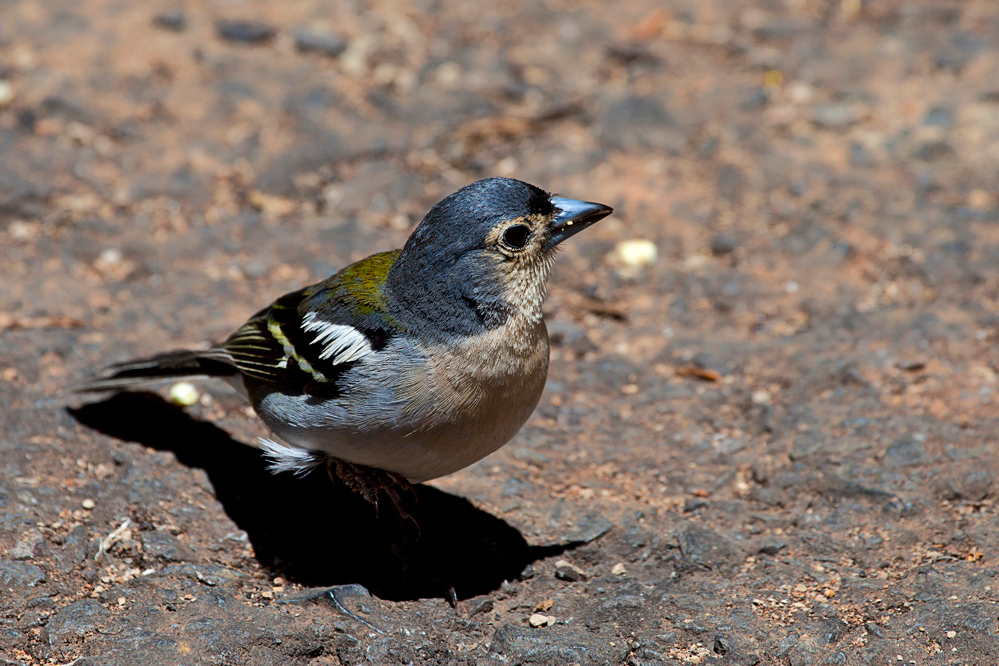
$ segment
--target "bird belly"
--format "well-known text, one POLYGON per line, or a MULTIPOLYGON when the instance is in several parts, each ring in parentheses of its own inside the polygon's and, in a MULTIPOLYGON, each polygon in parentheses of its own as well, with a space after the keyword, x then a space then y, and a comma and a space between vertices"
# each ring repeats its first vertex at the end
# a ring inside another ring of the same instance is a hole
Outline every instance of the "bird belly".
POLYGON ((278 436, 292 444, 355 463, 395 472, 416 483, 453 473, 492 453, 513 438, 538 404, 546 380, 549 351, 547 333, 542 322, 539 329, 511 344, 500 328, 473 337, 447 349, 388 348, 366 358, 342 378, 343 396, 322 402, 310 396, 270 392, 254 400, 259 414, 278 436))

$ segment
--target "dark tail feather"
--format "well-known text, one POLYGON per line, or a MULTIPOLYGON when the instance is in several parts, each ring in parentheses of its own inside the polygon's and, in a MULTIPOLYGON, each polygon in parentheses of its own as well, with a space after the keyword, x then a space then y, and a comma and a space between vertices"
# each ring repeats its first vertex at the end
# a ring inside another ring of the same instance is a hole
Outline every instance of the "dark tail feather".
POLYGON ((100 376, 76 388, 77 392, 117 391, 152 382, 198 377, 223 377, 232 375, 238 372, 232 363, 232 359, 224 351, 214 349, 205 351, 176 351, 114 365, 105 369, 100 376))

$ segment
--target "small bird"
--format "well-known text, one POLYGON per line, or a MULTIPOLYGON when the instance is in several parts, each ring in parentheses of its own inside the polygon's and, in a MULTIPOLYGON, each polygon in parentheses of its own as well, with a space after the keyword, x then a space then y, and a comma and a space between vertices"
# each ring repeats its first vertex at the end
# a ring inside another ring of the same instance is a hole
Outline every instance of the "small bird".
POLYGON ((151 381, 201 377, 221 377, 243 394, 279 441, 260 439, 273 472, 307 473, 322 463, 371 501, 394 484, 416 483, 453 473, 485 457, 512 439, 536 407, 545 384, 549 360, 549 341, 541 310, 558 244, 613 212, 609 206, 555 196, 523 181, 492 177, 468 185, 434 205, 401 250, 378 253, 348 266, 324 281, 286 295, 254 315, 224 342, 205 351, 176 351, 108 367, 102 376, 80 388, 84 391, 120 390, 151 381))

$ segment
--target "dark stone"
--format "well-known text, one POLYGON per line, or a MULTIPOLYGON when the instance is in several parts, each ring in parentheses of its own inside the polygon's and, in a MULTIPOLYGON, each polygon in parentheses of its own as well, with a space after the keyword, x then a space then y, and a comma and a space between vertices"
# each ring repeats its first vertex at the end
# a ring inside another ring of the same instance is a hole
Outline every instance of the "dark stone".
POLYGON ((864 625, 865 630, 871 635, 877 638, 885 638, 886 636, 884 629, 877 624, 871 621, 867 621, 864 625))
POLYGON ((741 553, 736 544, 726 537, 714 531, 691 522, 686 522, 674 534, 674 538, 684 559, 693 564, 704 566, 714 569, 733 565, 741 560, 741 553))
POLYGON ((598 604, 585 619, 588 628, 595 630, 603 626, 616 624, 621 627, 636 627, 641 625, 645 612, 649 609, 649 605, 642 594, 623 594, 608 599, 598 604))
POLYGON ((729 634, 720 633, 715 635, 713 647, 713 652, 723 656, 731 652, 732 652, 734 646, 732 638, 729 634))
POLYGON ((745 179, 741 171, 736 167, 732 165, 723 165, 719 170, 717 178, 717 186, 721 197, 726 200, 732 202, 737 202, 741 197, 745 183, 745 179))
POLYGON ((754 111, 763 108, 770 102, 770 94, 763 88, 755 88, 747 92, 739 108, 744 111, 754 111))
POLYGON ((561 562, 556 565, 554 576, 557 578, 569 582, 576 582, 587 579, 585 572, 578 567, 566 562, 561 562))
POLYGON ((488 597, 483 599, 477 600, 470 606, 468 613, 469 616, 492 612, 494 608, 494 603, 493 599, 488 597))
POLYGON ((964 32, 959 32, 953 35, 950 44, 946 45, 938 51, 934 58, 934 65, 941 69, 949 69, 956 72, 961 70, 984 49, 984 44, 977 36, 964 32))
POLYGON ((178 562, 185 561, 193 561, 195 557, 191 550, 177 539, 174 535, 164 531, 141 532, 141 539, 144 553, 150 556, 161 558, 165 560, 178 562))
POLYGON ((86 558, 88 538, 86 529, 81 524, 70 532, 63 541, 62 548, 55 552, 54 556, 57 570, 63 573, 67 573, 73 569, 86 558))
POLYGON ((889 446, 884 457, 884 463, 890 467, 902 467, 914 465, 923 464, 931 460, 922 442, 906 439, 902 439, 889 446))
MULTIPOLYGON (((27 635, 20 631, 11 627, 0 627, 0 644, 8 649, 24 649, 28 643, 28 639, 27 635)), ((6 662, 0 661, 0 666, 6 663, 15 663, 13 662, 6 662)))
POLYGON ((316 52, 334 58, 342 54, 347 48, 347 41, 332 32, 315 28, 303 28, 296 31, 294 36, 296 48, 302 52, 316 52))
POLYGON ((246 20, 222 20, 216 23, 217 34, 226 41, 258 44, 270 41, 276 34, 277 30, 265 22, 246 20))
POLYGON ((582 544, 590 543, 610 531, 613 525, 607 518, 596 514, 589 514, 576 522, 573 530, 564 536, 562 540, 563 543, 582 544))
POLYGON ((156 15, 153 19, 153 24, 158 27, 175 32, 181 32, 187 27, 187 18, 183 9, 179 8, 173 8, 164 11, 156 15))
POLYGON ((686 513, 694 512, 702 508, 709 506, 709 502, 702 498, 688 498, 684 504, 683 511, 686 513))
POLYGON ((913 156, 917 159, 929 162, 947 158, 954 154, 954 150, 949 143, 943 141, 927 142, 920 146, 915 152, 913 156))
POLYGON ((737 238, 731 234, 721 233, 714 236, 711 241, 710 247, 713 254, 721 256, 729 254, 738 248, 739 244, 737 238))
POLYGON ((947 484, 947 495, 949 499, 966 499, 973 502, 981 501, 987 497, 992 483, 992 476, 987 470, 979 469, 970 472, 959 478, 949 480, 947 484))
POLYGON ((771 537, 763 540, 758 548, 758 552, 764 554, 774 556, 787 547, 787 542, 783 539, 775 537, 771 537))
POLYGON ((8 591, 14 591, 35 586, 46 581, 45 572, 37 566, 20 561, 0 560, 0 590, 8 591))
POLYGON ((949 109, 942 107, 935 107, 929 111, 924 119, 924 125, 941 127, 947 129, 953 128, 954 120, 953 114, 949 109))
POLYGON ((152 576, 179 576, 195 580, 212 587, 242 583, 251 579, 248 575, 240 571, 219 565, 209 564, 177 564, 163 567, 155 572, 152 576))
POLYGON ((94 630, 111 615, 96 599, 84 599, 72 603, 51 618, 45 628, 50 646, 58 646, 78 642, 88 633, 94 630))
POLYGON ((679 132, 675 121, 660 101, 649 97, 630 97, 617 102, 608 109, 602 121, 604 139, 610 146, 621 150, 630 151, 640 149, 655 149, 679 151, 683 144, 683 138, 679 132))
POLYGON ((505 657, 505 663, 526 666, 539 666, 551 664, 566 664, 575 663, 581 666, 614 663, 622 663, 629 651, 626 641, 617 641, 615 647, 611 647, 605 638, 594 632, 573 630, 567 627, 556 627, 533 629, 504 623, 495 631, 490 648, 491 652, 505 657))

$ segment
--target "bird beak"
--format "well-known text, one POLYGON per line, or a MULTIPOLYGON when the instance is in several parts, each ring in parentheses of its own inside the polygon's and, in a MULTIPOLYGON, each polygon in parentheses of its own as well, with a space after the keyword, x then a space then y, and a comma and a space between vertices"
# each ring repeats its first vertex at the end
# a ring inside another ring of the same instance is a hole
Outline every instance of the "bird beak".
POLYGON ((553 248, 558 244, 614 212, 611 207, 601 204, 570 199, 556 196, 552 196, 550 200, 558 212, 549 224, 549 239, 547 243, 547 249, 553 248))

